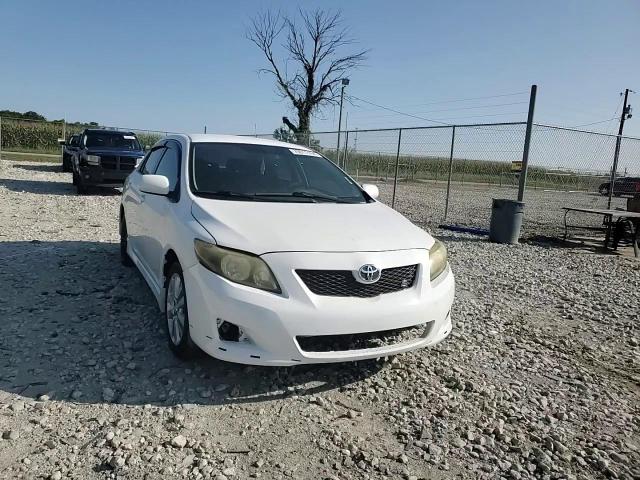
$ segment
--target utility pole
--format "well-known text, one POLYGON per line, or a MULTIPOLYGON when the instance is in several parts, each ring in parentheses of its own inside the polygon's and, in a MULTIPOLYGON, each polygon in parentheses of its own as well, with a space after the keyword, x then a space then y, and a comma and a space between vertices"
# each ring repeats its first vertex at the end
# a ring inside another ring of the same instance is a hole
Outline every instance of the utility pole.
POLYGON ((527 121, 525 134, 525 138, 523 151, 522 164, 519 181, 518 197, 518 201, 522 202, 526 188, 526 184, 528 169, 528 165, 530 146, 533 124, 535 106, 537 91, 537 85, 532 85, 531 87, 527 121))
POLYGON ((624 97, 622 113, 621 113, 619 129, 615 147, 613 163, 610 179, 607 209, 611 209, 612 198, 614 191, 621 143, 625 120, 631 117, 631 106, 627 104, 628 102, 628 97, 629 93, 636 93, 627 88, 624 93, 624 97))
POLYGON ((339 116, 339 120, 337 140, 336 155, 336 163, 339 167, 340 163, 340 146, 341 124, 343 106, 344 90, 347 85, 349 85, 350 80, 347 78, 343 78, 341 81, 342 86, 341 89, 340 105, 339 116))

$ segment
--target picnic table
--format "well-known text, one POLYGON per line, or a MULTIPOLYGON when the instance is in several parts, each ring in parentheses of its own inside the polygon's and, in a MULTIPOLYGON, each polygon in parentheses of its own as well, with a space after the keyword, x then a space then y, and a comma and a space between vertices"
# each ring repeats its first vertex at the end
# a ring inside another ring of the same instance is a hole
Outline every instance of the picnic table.
MULTIPOLYGON (((571 207, 562 207, 565 211, 564 220, 564 240, 567 239, 569 227, 591 230, 602 230, 604 227, 589 227, 567 224, 567 217, 570 212, 576 212, 599 215, 604 217, 603 223, 606 233, 604 243, 605 251, 609 248, 612 231, 615 226, 616 232, 620 232, 619 228, 624 228, 624 224, 629 225, 635 257, 640 257, 640 212, 629 211, 625 210, 571 207)), ((613 248, 616 250, 620 236, 616 233, 613 240, 613 248)))

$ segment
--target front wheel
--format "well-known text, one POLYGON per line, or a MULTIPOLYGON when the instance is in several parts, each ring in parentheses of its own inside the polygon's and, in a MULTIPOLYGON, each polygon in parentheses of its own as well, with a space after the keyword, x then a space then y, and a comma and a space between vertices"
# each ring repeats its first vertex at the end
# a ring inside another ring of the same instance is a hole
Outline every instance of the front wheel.
POLYGON ((65 172, 70 172, 71 170, 70 159, 68 155, 63 155, 62 166, 62 171, 65 172))
POLYGON ((74 172, 73 178, 73 182, 76 187, 77 193, 80 195, 84 195, 88 193, 88 188, 84 183, 80 175, 74 172))
POLYGON ((609 191, 608 187, 602 187, 601 189, 600 187, 599 193, 603 196, 608 196, 609 192, 609 191))
POLYGON ((191 358, 197 351, 195 346, 192 341, 190 336, 186 289, 183 274, 179 264, 176 262, 170 266, 167 276, 165 292, 165 320, 166 330, 169 346, 173 353, 178 357, 184 359, 191 358))

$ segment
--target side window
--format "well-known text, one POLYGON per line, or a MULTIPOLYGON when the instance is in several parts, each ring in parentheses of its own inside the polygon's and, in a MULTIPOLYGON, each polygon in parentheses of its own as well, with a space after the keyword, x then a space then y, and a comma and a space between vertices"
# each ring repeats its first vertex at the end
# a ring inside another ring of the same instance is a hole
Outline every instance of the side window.
POLYGON ((78 143, 78 136, 76 135, 72 135, 70 139, 69 146, 76 147, 78 143))
POLYGON ((163 146, 155 149, 150 152, 142 168, 141 173, 144 174, 154 174, 162 157, 166 150, 167 149, 163 146))
POLYGON ((169 179, 170 189, 171 192, 175 191, 178 184, 179 177, 180 155, 180 147, 174 142, 168 142, 165 154, 162 158, 155 173, 159 175, 164 175, 169 179))

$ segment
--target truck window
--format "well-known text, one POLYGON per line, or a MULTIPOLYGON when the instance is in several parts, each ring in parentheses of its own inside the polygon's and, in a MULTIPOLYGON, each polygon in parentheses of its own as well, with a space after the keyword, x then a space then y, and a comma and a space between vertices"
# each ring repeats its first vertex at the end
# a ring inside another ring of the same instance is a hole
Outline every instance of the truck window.
POLYGON ((140 144, 135 136, 129 134, 117 132, 103 132, 88 132, 85 136, 85 147, 92 148, 116 149, 125 150, 141 150, 140 144))

